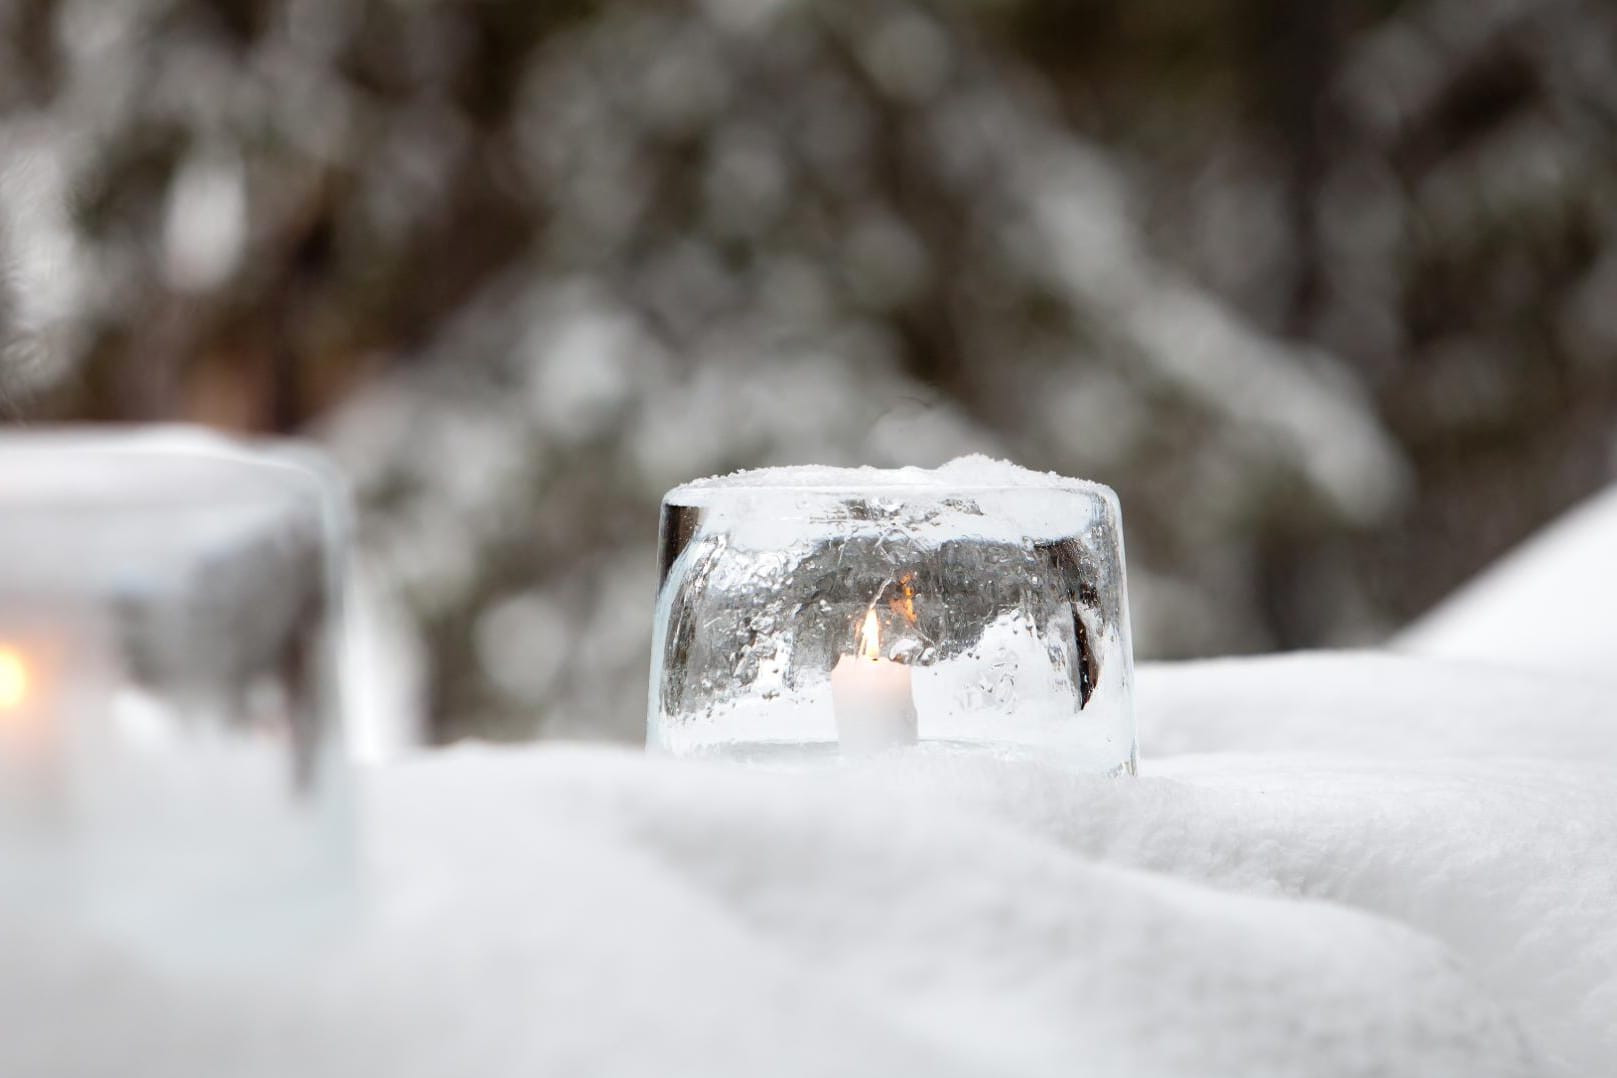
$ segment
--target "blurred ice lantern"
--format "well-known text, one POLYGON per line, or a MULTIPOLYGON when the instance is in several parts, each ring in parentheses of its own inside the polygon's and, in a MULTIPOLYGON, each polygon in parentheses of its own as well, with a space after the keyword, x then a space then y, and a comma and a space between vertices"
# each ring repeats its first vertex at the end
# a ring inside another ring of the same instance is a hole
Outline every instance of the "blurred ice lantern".
POLYGON ((0 436, 0 871, 9 914, 71 918, 182 958, 239 953, 240 944, 280 946, 336 905, 345 888, 349 827, 340 736, 336 658, 342 523, 335 485, 317 459, 294 447, 248 447, 194 432, 162 430, 116 435, 62 432, 0 436))
POLYGON ((935 469, 772 468, 678 487, 663 499, 661 562, 664 576, 656 614, 648 736, 650 746, 679 755, 715 755, 768 760, 869 752, 917 744, 1026 756, 1083 771, 1132 773, 1135 766, 1132 659, 1119 506, 1109 488, 973 457, 935 469))

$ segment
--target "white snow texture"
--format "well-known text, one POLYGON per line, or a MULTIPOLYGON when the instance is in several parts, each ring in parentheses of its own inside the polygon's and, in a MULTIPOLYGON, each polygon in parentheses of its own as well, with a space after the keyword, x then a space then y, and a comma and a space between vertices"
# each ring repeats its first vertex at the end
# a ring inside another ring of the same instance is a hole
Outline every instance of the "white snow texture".
POLYGON ((842 492, 875 488, 927 488, 941 491, 995 488, 1057 490, 1103 490, 1099 483, 1062 476, 1052 472, 1039 472, 977 453, 953 459, 936 468, 909 467, 895 468, 812 466, 771 467, 752 469, 691 481, 669 492, 672 499, 699 491, 719 489, 828 489, 842 492))
POLYGON ((1482 660, 1506 658, 1512 665, 1610 681, 1617 678, 1617 544, 1617 489, 1616 485, 1586 501, 1465 586, 1406 631, 1394 643, 1400 649, 1419 654, 1482 660))
POLYGON ((1323 655, 1142 668, 1142 741, 1162 749, 1137 781, 1072 775, 1050 767, 920 751, 795 773, 668 761, 619 750, 553 747, 445 751, 367 773, 364 897, 349 929, 319 951, 246 974, 181 975, 111 946, 0 918, 1 1073, 9 1075, 745 1075, 767 1074, 1178 1075, 1605 1075, 1617 1054, 1617 736, 1608 695, 1477 667, 1371 655, 1323 655))

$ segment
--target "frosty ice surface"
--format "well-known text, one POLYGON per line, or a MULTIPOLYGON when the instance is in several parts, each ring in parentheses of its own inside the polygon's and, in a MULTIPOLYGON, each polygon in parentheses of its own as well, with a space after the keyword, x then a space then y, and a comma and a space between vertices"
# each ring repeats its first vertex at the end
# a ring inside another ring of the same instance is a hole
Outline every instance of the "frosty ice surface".
POLYGON ((1133 770, 1132 668, 1119 508, 1109 488, 969 457, 935 470, 770 469, 689 484, 670 491, 663 503, 662 564, 648 721, 648 744, 674 754, 714 754, 754 758, 837 752, 845 747, 830 678, 840 661, 859 650, 863 625, 874 616, 882 660, 909 668, 920 744, 980 747, 1011 754, 1031 754, 1079 769, 1112 772, 1133 770))

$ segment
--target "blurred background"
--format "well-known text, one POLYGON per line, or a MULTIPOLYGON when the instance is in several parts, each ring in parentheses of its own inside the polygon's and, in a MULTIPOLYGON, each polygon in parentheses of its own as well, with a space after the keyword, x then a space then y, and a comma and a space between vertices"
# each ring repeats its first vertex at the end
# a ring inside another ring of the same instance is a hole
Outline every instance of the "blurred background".
POLYGON ((429 737, 638 736, 642 727, 659 495, 692 476, 777 463, 933 464, 972 450, 1112 484, 1125 505, 1138 654, 1149 659, 1379 641, 1541 524, 1617 476, 1617 6, 1606 0, 1141 0, 825 0, 0 0, 0 415, 5 423, 182 421, 319 439, 354 478, 364 559, 356 598, 384 684, 374 709, 428 716, 429 737))

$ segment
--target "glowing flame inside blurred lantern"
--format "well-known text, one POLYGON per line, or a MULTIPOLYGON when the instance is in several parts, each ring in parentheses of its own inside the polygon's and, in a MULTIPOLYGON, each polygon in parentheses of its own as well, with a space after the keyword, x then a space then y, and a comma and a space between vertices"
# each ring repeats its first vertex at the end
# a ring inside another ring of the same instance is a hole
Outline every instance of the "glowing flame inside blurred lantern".
POLYGON ((12 648, 0 644, 0 713, 7 713, 19 710, 28 699, 31 685, 30 672, 23 655, 12 648))

